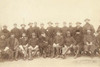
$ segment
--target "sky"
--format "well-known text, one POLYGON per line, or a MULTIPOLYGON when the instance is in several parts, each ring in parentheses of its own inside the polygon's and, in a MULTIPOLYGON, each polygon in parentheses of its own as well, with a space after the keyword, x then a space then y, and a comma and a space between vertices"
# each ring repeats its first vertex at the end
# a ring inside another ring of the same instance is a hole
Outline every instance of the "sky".
POLYGON ((16 23, 18 24, 18 27, 20 27, 20 24, 25 23, 26 25, 30 22, 33 22, 34 24, 35 20, 38 24, 39 25, 40 23, 44 23, 46 28, 47 24, 47 22, 51 21, 52 22, 54 23, 59 22, 60 24, 60 26, 62 26, 62 22, 65 21, 67 22, 67 26, 69 22, 72 22, 74 26, 77 21, 78 21, 82 23, 83 26, 85 24, 84 19, 88 18, 92 20, 90 22, 95 28, 96 30, 97 28, 100 24, 100 0, 0 0, 0 26, 2 27, 3 25, 7 25, 9 30, 13 28, 13 24, 16 23))

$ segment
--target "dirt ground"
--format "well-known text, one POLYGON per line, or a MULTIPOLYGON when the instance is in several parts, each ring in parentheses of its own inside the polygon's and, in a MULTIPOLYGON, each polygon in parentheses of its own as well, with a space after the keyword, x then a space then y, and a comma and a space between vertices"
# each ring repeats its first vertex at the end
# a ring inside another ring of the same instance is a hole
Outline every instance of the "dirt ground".
POLYGON ((11 61, 4 62, 0 62, 0 67, 100 67, 100 58, 96 57, 92 58, 88 57, 80 57, 76 59, 74 59, 73 57, 69 57, 65 59, 57 58, 52 58, 54 59, 48 58, 43 59, 45 58, 36 58, 30 61, 28 60, 23 61, 25 60, 22 60, 15 61, 9 62, 11 61))

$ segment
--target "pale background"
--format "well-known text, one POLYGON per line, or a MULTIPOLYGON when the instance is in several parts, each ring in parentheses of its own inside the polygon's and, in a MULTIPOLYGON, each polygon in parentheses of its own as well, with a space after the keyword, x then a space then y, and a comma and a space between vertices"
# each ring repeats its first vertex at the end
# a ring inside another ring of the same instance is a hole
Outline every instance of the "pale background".
POLYGON ((83 23, 82 25, 84 25, 84 19, 87 18, 91 19, 91 24, 93 24, 96 30, 99 24, 100 26, 100 0, 0 0, 0 26, 2 26, 6 24, 10 30, 12 28, 14 23, 17 23, 20 28, 20 24, 25 23, 26 25, 30 22, 34 22, 34 21, 38 22, 38 26, 41 23, 45 23, 45 27, 46 25, 47 27, 46 23, 49 21, 50 21, 54 22, 52 23, 59 22, 61 27, 62 22, 65 21, 68 23, 72 21, 74 26, 76 22, 79 21, 83 23))
MULTIPOLYGON (((100 23, 100 0, 0 0, 0 26, 7 25, 9 29, 12 29, 14 23, 17 23, 20 28, 20 24, 25 23, 26 25, 30 22, 38 21, 38 24, 43 23, 45 23, 45 27, 48 25, 46 25, 48 21, 52 21, 53 23, 58 22, 61 24, 62 24, 63 20, 64 21, 68 22, 66 23, 73 22, 73 25, 75 25, 75 22, 79 21, 83 23, 82 25, 84 25, 84 19, 87 18, 91 19, 91 24, 93 24, 96 30, 100 23)), ((41 58, 37 58, 31 61, 26 60, 26 61, 21 60, 17 61, 9 62, 0 62, 0 67, 100 67, 100 58, 96 57, 95 58, 85 57, 80 57, 76 59, 73 59, 73 57, 69 57, 66 59, 51 59, 49 58, 45 59, 41 58)), ((59 25, 61 26, 63 25, 59 25)))

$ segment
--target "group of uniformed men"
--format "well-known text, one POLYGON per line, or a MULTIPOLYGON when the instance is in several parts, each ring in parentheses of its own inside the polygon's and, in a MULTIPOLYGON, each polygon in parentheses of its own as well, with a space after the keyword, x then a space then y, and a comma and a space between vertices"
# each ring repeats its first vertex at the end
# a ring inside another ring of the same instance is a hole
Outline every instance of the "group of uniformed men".
POLYGON ((76 22, 76 27, 73 27, 71 22, 70 24, 69 22, 69 27, 67 27, 67 23, 65 22, 63 22, 63 27, 61 28, 59 27, 59 23, 55 23, 56 26, 54 27, 51 25, 53 24, 52 22, 48 22, 48 26, 45 30, 44 25, 45 24, 40 24, 40 29, 37 25, 37 22, 31 23, 28 24, 29 27, 26 31, 25 26, 26 26, 25 24, 21 24, 21 29, 19 29, 17 28, 17 24, 14 24, 14 28, 10 31, 8 30, 6 25, 5 24, 0 32, 0 58, 4 59, 4 58, 8 57, 8 59, 13 59, 18 60, 19 56, 21 56, 21 58, 26 59, 32 60, 34 57, 38 57, 38 56, 46 58, 46 57, 50 57, 55 58, 53 57, 62 58, 66 58, 66 56, 71 54, 75 56, 75 58, 76 58, 81 55, 88 55, 92 57, 93 56, 98 54, 99 56, 100 52, 100 26, 99 26, 97 31, 96 32, 92 24, 90 24, 90 19, 85 19, 86 24, 83 27, 81 26, 81 22, 76 22), (96 33, 99 35, 94 35, 94 33, 96 33))

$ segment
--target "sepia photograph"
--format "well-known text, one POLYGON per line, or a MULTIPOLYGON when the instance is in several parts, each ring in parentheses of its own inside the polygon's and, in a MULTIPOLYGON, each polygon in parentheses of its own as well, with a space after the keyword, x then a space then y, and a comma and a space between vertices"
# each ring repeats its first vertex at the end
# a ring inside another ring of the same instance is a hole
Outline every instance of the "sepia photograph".
POLYGON ((0 0, 0 67, 100 67, 100 0, 0 0))

